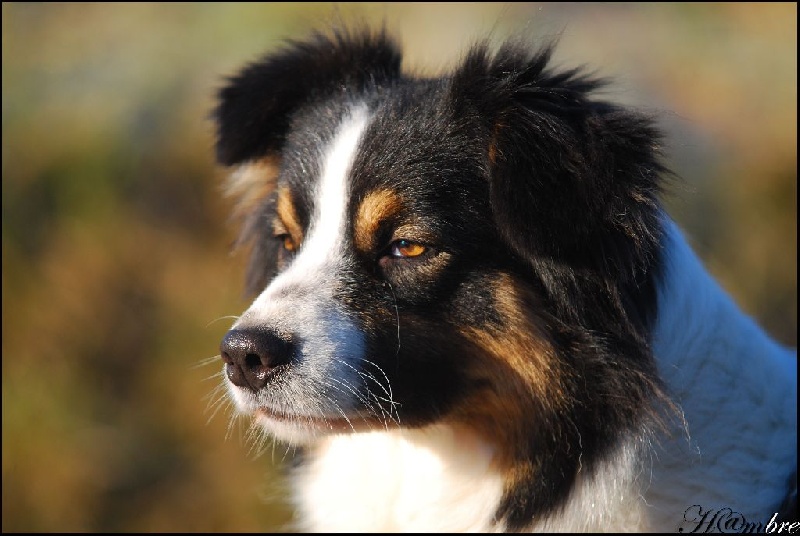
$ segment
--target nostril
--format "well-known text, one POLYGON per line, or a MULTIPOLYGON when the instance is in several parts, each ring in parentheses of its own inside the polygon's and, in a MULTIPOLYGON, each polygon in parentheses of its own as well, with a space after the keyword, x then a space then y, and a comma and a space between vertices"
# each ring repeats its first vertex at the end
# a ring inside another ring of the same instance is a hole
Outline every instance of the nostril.
POLYGON ((225 364, 225 372, 230 381, 235 385, 253 390, 257 390, 263 388, 271 378, 270 372, 281 365, 287 364, 291 361, 293 350, 293 343, 285 338, 270 330, 260 329, 236 329, 228 332, 223 339, 220 348, 222 359, 225 364))
POLYGON ((263 362, 261 357, 255 354, 247 354, 245 360, 245 366, 251 369, 255 369, 262 366, 267 366, 267 363, 263 362))

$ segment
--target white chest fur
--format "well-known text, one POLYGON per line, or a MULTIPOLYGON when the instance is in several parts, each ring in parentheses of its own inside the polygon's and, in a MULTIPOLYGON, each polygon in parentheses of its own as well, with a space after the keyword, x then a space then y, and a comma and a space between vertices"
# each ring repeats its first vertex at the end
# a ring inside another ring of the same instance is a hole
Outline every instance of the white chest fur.
MULTIPOLYGON (((503 494, 503 480, 493 463, 494 453, 491 446, 466 431, 440 425, 422 429, 337 436, 325 439, 309 453, 308 463, 298 470, 294 476, 300 531, 430 532, 475 532, 502 531, 503 527, 493 523, 493 518, 503 494)), ((637 449, 633 442, 622 448, 592 475, 580 474, 573 494, 565 508, 552 518, 537 521, 529 530, 566 531, 641 529, 643 525, 642 506, 633 470, 637 465, 637 449)))
POLYGON ((295 474, 296 496, 303 530, 350 531, 478 531, 488 528, 502 494, 502 479, 492 466, 493 453, 490 447, 473 436, 446 426, 434 426, 423 429, 336 436, 325 439, 310 453, 309 462, 295 474))

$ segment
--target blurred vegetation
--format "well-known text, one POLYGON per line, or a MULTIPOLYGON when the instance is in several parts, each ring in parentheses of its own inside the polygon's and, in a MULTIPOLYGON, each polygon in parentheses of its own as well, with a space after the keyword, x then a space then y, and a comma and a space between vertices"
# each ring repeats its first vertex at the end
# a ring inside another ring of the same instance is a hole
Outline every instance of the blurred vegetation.
POLYGON ((454 62, 466 45, 490 32, 496 40, 512 32, 531 34, 537 40, 560 36, 559 63, 591 65, 616 80, 609 97, 653 112, 667 133, 670 165, 681 177, 667 203, 712 271, 742 306, 783 343, 796 344, 796 124, 797 111, 796 4, 263 4, 122 4, 2 3, 2 531, 279 531, 290 518, 284 485, 273 463, 285 456, 281 447, 268 446, 260 457, 247 437, 247 422, 232 421, 228 405, 214 413, 219 362, 209 362, 231 320, 247 306, 241 292, 243 259, 228 253, 235 232, 226 224, 227 205, 218 193, 222 175, 212 159, 213 131, 207 116, 223 78, 281 41, 332 20, 386 22, 406 46, 406 60, 420 72, 434 72, 454 62))

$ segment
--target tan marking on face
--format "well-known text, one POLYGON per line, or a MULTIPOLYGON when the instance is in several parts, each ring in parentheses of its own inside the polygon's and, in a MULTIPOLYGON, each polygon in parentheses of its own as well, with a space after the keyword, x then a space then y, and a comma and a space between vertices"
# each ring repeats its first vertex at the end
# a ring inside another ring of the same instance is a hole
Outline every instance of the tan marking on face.
POLYGON ((488 150, 488 158, 491 165, 494 165, 500 152, 497 146, 497 141, 500 130, 506 126, 501 122, 497 122, 494 127, 488 150))
POLYGON ((292 197, 291 192, 287 187, 281 187, 278 191, 276 207, 277 214, 280 221, 275 223, 275 227, 276 234, 284 234, 279 230, 278 225, 282 225, 286 232, 291 236, 295 249, 301 244, 303 237, 303 229, 298 216, 295 204, 292 197))
POLYGON ((357 248, 362 251, 369 251, 376 247, 376 236, 381 224, 399 213, 403 207, 403 202, 398 193, 387 189, 381 189, 369 193, 360 204, 357 211, 354 226, 354 241, 357 248))
POLYGON ((489 160, 490 164, 494 165, 496 162, 497 155, 497 151, 496 146, 493 140, 489 148, 488 155, 489 160))
MULTIPOLYGON (((529 312, 535 305, 535 296, 520 290, 510 275, 499 275, 492 283, 495 306, 504 320, 499 327, 481 327, 465 326, 462 330, 463 335, 481 350, 482 356, 470 360, 468 374, 475 384, 483 385, 454 410, 453 417, 457 422, 468 424, 501 448, 526 444, 519 439, 529 436, 531 426, 536 426, 536 419, 559 414, 568 406, 565 388, 565 372, 544 330, 529 312)), ((526 472, 531 469, 519 466, 522 452, 498 452, 498 462, 505 471, 526 472)))

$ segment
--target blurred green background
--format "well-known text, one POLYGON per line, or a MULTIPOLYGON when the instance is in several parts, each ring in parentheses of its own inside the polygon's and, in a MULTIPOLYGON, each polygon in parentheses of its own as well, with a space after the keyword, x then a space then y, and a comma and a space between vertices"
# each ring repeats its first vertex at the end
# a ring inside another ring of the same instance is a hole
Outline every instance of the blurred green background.
POLYGON ((667 204, 721 284, 782 343, 796 344, 796 282, 797 4, 309 4, 34 4, 2 3, 2 527, 4 531, 232 531, 280 530, 290 518, 284 484, 273 465, 285 455, 282 447, 261 449, 247 437, 247 422, 232 419, 229 405, 213 405, 220 362, 209 362, 234 315, 249 305, 241 293, 244 259, 229 253, 235 231, 226 223, 228 206, 220 194, 221 173, 212 158, 213 130, 208 115, 222 78, 287 38, 332 21, 386 22, 406 47, 406 64, 421 73, 434 73, 453 64, 471 41, 491 33, 496 41, 512 32, 530 34, 536 42, 559 36, 558 64, 587 64, 616 80, 607 96, 655 113, 668 136, 669 163, 681 177, 667 204))

